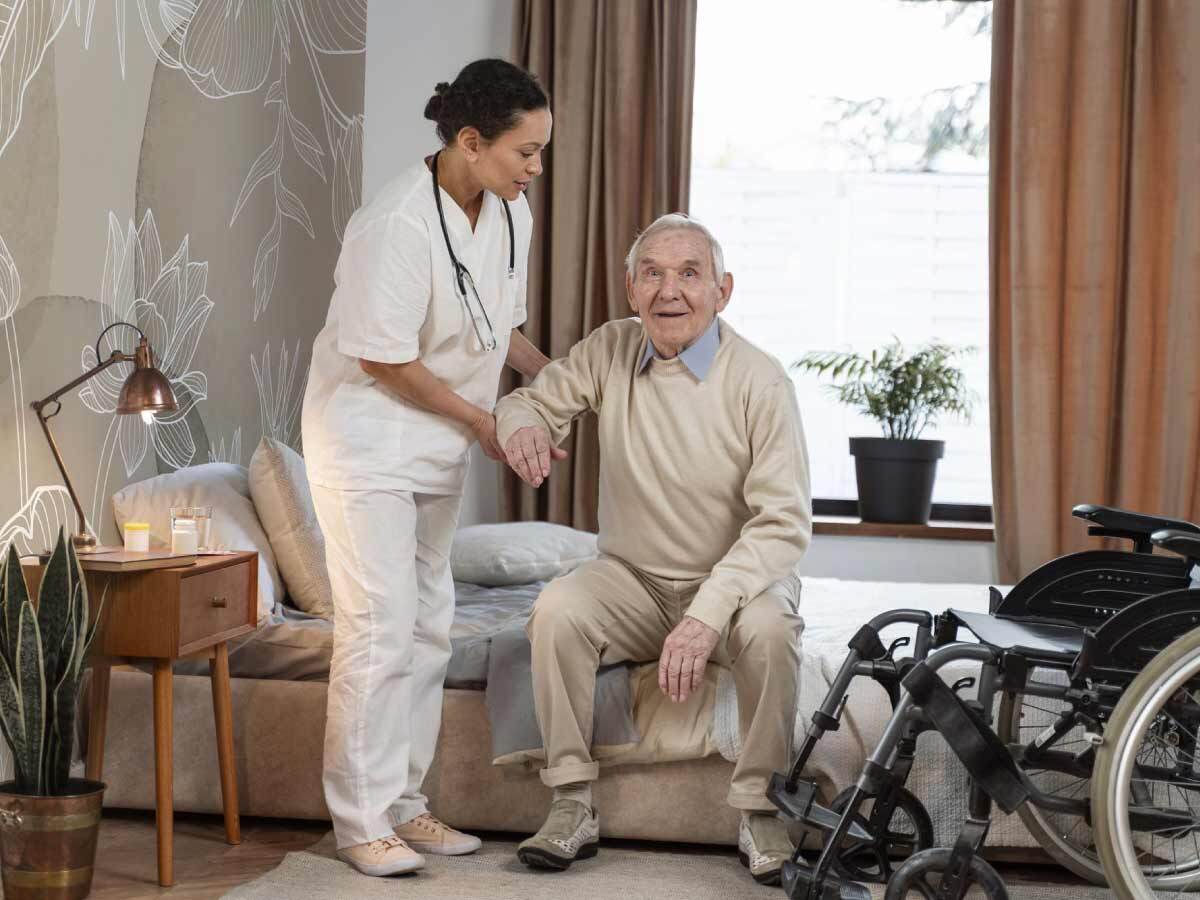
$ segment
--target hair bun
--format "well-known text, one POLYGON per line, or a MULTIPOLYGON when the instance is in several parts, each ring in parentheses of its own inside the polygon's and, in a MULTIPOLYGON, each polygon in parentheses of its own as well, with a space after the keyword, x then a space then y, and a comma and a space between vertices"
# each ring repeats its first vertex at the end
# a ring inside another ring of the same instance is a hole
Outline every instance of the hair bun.
POLYGON ((424 118, 437 122, 442 111, 443 101, 443 94, 437 93, 430 97, 425 107, 423 114, 424 118))

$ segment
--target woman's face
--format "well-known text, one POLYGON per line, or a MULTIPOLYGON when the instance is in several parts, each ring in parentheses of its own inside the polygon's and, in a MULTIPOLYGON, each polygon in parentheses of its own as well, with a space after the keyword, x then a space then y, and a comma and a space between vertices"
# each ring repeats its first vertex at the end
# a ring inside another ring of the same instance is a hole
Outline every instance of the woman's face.
POLYGON ((542 154, 551 139, 552 116, 548 108, 544 108, 522 113, 516 125, 491 141, 478 140, 476 157, 472 170, 484 188, 509 201, 515 201, 542 171, 542 154))

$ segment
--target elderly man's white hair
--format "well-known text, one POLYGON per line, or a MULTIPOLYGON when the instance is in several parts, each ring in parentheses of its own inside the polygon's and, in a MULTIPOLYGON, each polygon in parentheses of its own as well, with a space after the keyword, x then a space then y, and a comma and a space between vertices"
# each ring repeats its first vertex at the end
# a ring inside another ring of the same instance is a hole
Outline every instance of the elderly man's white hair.
POLYGON ((636 278, 636 268, 645 242, 656 235, 667 231, 682 230, 692 231, 702 235, 709 243, 715 280, 719 285, 725 274, 723 251, 715 236, 699 221, 682 213, 677 212, 662 215, 652 223, 637 237, 626 258, 626 269, 631 278, 636 278))

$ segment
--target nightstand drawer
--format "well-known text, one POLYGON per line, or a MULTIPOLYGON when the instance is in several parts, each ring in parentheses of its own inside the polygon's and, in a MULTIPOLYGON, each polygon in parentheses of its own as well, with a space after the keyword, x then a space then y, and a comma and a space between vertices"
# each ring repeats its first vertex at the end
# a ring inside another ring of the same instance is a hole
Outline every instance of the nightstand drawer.
POLYGON ((248 620, 247 606, 251 564, 245 562, 215 570, 196 574, 182 579, 180 584, 179 631, 180 651, 185 652, 188 645, 246 625, 248 620))

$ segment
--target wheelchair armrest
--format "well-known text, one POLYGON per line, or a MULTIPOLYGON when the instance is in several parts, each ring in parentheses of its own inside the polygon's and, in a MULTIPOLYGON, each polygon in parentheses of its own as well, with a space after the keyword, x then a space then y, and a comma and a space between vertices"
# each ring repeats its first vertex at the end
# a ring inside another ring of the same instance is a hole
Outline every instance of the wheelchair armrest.
POLYGON ((1153 544, 1184 557, 1194 564, 1200 564, 1200 535, 1173 529, 1164 529, 1153 533, 1150 538, 1153 544))
POLYGON ((1090 504, 1080 504, 1073 508, 1072 515, 1093 522, 1101 528, 1114 532, 1120 532, 1126 535, 1149 535, 1156 531, 1171 530, 1189 533, 1200 534, 1200 526, 1186 521, 1157 516, 1153 516, 1117 508, 1090 504))

